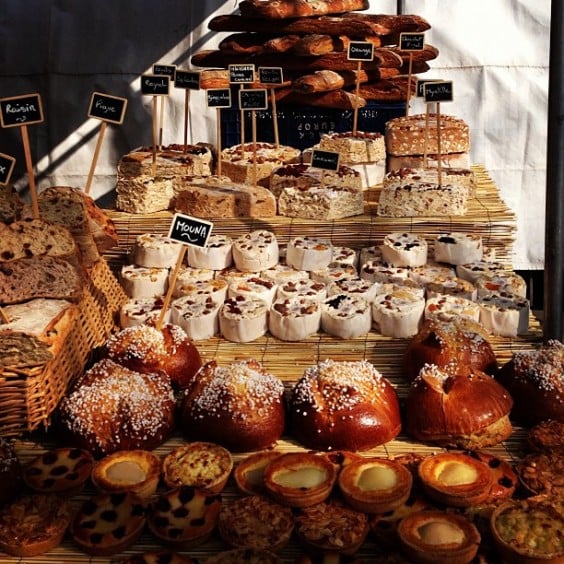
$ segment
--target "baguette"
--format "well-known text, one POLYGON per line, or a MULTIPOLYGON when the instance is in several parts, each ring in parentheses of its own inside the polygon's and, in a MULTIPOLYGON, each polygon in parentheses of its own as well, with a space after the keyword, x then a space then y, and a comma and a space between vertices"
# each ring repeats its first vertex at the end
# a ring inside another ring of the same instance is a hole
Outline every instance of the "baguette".
POLYGON ((288 34, 271 39, 264 44, 264 49, 266 53, 284 53, 292 51, 295 46, 301 41, 301 36, 296 34, 288 34))
POLYGON ((279 34, 299 34, 318 33, 321 29, 326 34, 335 36, 346 35, 352 38, 361 39, 371 36, 385 37, 392 36, 396 39, 385 44, 397 43, 397 36, 402 32, 422 32, 431 28, 430 24, 420 16, 412 15, 385 15, 357 13, 350 13, 337 16, 327 16, 300 18, 279 21, 250 18, 237 15, 220 15, 211 19, 208 26, 210 30, 218 32, 235 32, 240 31, 279 34))
MULTIPOLYGON (((407 101, 408 77, 401 75, 393 78, 378 81, 373 83, 361 84, 359 88, 359 95, 368 100, 373 100, 395 102, 407 101)), ((412 78, 410 85, 411 96, 415 95, 416 85, 416 79, 412 78)))
POLYGON ((230 87, 229 71, 226 69, 207 69, 200 72, 200 87, 202 90, 213 89, 222 89, 230 87))
POLYGON ((81 275, 73 265, 67 261, 58 257, 41 256, 15 260, 8 263, 0 263, 0 306, 21 303, 36 298, 66 299, 74 302, 80 300, 83 290, 83 279, 81 275))
POLYGON ((358 10, 365 10, 369 8, 369 0, 278 0, 274 1, 254 0, 243 0, 239 5, 240 11, 243 16, 254 18, 279 19, 283 19, 299 17, 308 17, 329 14, 336 14, 358 10))
POLYGON ((299 56, 315 56, 328 54, 334 52, 340 52, 344 50, 342 41, 338 38, 329 35, 317 34, 311 34, 302 37, 292 48, 292 54, 299 56))
POLYGON ((237 53, 249 54, 249 55, 261 53, 265 51, 265 44, 271 37, 260 34, 243 32, 232 34, 220 41, 218 48, 222 51, 237 53))
POLYGON ((329 70, 321 70, 310 74, 299 77, 292 82, 292 90, 301 94, 307 94, 331 91, 343 88, 345 84, 344 78, 337 72, 329 70))
POLYGON ((331 108, 344 109, 342 110, 360 108, 365 107, 367 103, 365 99, 361 97, 357 97, 353 94, 344 90, 333 90, 333 91, 309 94, 302 94, 293 91, 283 98, 284 103, 310 106, 331 108))

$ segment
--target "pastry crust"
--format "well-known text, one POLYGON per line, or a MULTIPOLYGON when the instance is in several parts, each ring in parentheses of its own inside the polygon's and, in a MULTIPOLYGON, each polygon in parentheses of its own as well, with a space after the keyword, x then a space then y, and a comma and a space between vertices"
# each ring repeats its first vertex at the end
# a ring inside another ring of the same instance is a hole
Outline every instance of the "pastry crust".
POLYGON ((233 477, 238 488, 243 493, 249 495, 265 495, 267 492, 264 482, 264 471, 269 463, 282 454, 282 451, 272 450, 265 450, 249 455, 238 463, 233 472, 233 477))

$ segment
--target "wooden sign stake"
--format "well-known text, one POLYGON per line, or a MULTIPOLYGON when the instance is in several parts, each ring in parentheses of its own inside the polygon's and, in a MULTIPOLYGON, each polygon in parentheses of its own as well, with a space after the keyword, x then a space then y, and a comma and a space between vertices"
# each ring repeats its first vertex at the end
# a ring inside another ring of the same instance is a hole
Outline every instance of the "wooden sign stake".
POLYGON ((278 121, 277 114, 276 97, 274 87, 271 90, 271 106, 272 110, 273 126, 275 146, 278 148, 280 146, 279 139, 278 121))
POLYGON ((190 90, 186 88, 185 93, 184 116, 184 136, 183 138, 184 150, 185 154, 187 152, 188 138, 188 122, 189 110, 190 94, 190 90))
POLYGON ((217 139, 216 143, 217 151, 217 175, 220 176, 222 175, 222 161, 221 157, 222 145, 221 113, 221 109, 217 107, 216 112, 217 117, 216 122, 216 135, 217 139))
POLYGON ((361 60, 357 64, 357 69, 355 85, 355 105, 353 117, 353 129, 352 131, 354 137, 357 133, 358 121, 358 111, 360 96, 359 97, 360 85, 360 76, 362 68, 361 60))
POLYGON ((411 91, 412 74, 413 62, 413 53, 410 51, 409 56, 408 77, 407 82, 406 105, 406 117, 408 117, 410 109, 411 91))
POLYGON ((253 157, 252 155, 253 171, 253 186, 256 187, 257 185, 257 138, 256 115, 256 111, 253 110, 251 113, 252 133, 252 149, 253 157))
POLYGON ((441 155, 442 151, 441 146, 441 130, 440 117, 441 119, 440 110, 440 103, 438 102, 436 103, 437 139, 437 163, 438 179, 438 183, 439 187, 442 186, 442 165, 441 161, 442 161, 441 155))
POLYGON ((163 145, 163 134, 165 106, 165 102, 164 97, 161 97, 160 114, 159 119, 160 117, 159 134, 159 140, 158 144, 160 149, 162 149, 163 145))
POLYGON ((24 149, 25 159, 28 176, 33 216, 35 219, 39 219, 39 211, 36 187, 31 154, 27 125, 20 125, 24 149))
POLYGON ((164 300, 163 307, 155 326, 158 331, 161 331, 164 324, 165 316, 171 301, 177 277, 184 261, 185 254, 187 249, 187 245, 182 245, 175 267, 170 277, 168 290, 164 300))
POLYGON ((101 148, 103 139, 106 129, 107 125, 105 121, 102 121, 101 126, 96 145, 95 150, 89 172, 85 189, 85 193, 89 194, 94 174, 95 169, 101 148))
POLYGON ((152 121, 152 176, 154 177, 156 174, 156 164, 157 142, 157 114, 158 110, 157 101, 158 97, 153 95, 152 108, 152 114, 153 112, 152 121))
POLYGON ((423 168, 426 169, 428 168, 428 147, 429 131, 430 109, 430 104, 426 104, 425 126, 424 139, 424 155, 423 168))
POLYGON ((6 323, 4 324, 10 323, 10 319, 3 309, 0 306, 0 316, 2 323, 6 323))
MULTIPOLYGON (((242 156, 244 154, 245 134, 245 115, 244 110, 240 109, 240 130, 241 137, 240 139, 242 156)), ((240 90, 244 89, 244 85, 240 85, 239 90, 240 90)))

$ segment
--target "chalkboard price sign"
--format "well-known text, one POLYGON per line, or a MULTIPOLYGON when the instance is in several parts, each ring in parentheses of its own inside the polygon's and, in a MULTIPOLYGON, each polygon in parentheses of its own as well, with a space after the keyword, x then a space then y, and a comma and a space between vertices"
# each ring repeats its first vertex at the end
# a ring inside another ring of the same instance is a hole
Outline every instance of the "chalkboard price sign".
POLYGON ((374 45, 369 42, 359 42, 351 41, 349 44, 347 55, 348 60, 365 61, 372 61, 374 57, 374 45))
POLYGON ((168 76, 171 81, 175 81, 176 65, 153 64, 153 75, 168 76))
POLYGON ((258 70, 259 78, 259 82, 263 84, 283 84, 283 69, 280 67, 259 67, 258 70))
POLYGON ((88 117, 116 124, 122 124, 125 116, 125 112, 127 105, 127 99, 113 96, 97 92, 93 92, 91 98, 90 104, 88 112, 88 117))
POLYGON ((209 89, 206 91, 207 95, 207 106, 211 108, 231 108, 231 89, 209 89))
POLYGON ((205 247, 213 228, 213 223, 190 216, 176 213, 173 217, 171 225, 169 230, 168 237, 173 240, 188 245, 198 247, 205 247))
POLYGON ((255 78, 255 66, 252 64, 232 64, 228 66, 229 74, 229 79, 230 83, 236 83, 241 84, 254 82, 255 78))
POLYGON ((448 102, 453 101, 453 85, 452 81, 439 81, 429 83, 424 86, 424 101, 427 103, 436 102, 434 103, 443 102, 448 102))
POLYGON ((264 110, 268 108, 267 95, 267 89, 244 89, 239 91, 239 106, 241 110, 264 110))
POLYGON ((336 152, 320 150, 313 150, 312 153, 311 166, 315 168, 323 169, 324 170, 337 171, 339 168, 340 153, 336 152))
POLYGON ((0 153, 0 185, 7 185, 10 181, 13 170, 15 163, 15 158, 5 154, 0 153))
POLYGON ((436 79, 417 79, 416 96, 421 98, 424 97, 424 89, 426 84, 433 82, 441 82, 440 80, 436 79))
POLYGON ((170 76, 160 75, 141 75, 141 92, 143 95, 166 96, 169 94, 170 80, 170 76))
POLYGON ((402 32, 404 33, 400 33, 400 39, 399 46, 400 50, 405 51, 419 51, 424 50, 424 34, 422 33, 402 32))
POLYGON ((6 128, 39 123, 43 122, 43 113, 42 109, 41 98, 39 94, 30 94, 21 96, 0 99, 0 122, 2 126, 6 128))
POLYGON ((187 71, 177 70, 175 76, 175 87, 179 88, 199 90, 200 88, 200 83, 201 73, 198 71, 187 71))

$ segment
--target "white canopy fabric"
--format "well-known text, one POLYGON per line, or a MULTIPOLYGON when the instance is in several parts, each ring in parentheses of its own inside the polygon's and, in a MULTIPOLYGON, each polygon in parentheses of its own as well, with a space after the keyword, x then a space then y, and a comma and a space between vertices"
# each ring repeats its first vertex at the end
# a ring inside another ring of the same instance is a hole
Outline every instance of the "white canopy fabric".
MULTIPOLYGON (((116 167, 119 157, 135 147, 152 143, 152 96, 141 96, 139 75, 151 72, 154 63, 173 64, 187 70, 192 53, 215 47, 225 34, 211 33, 207 24, 212 17, 237 11, 236 0, 162 0, 158 2, 97 0, 0 0, 0 98, 36 93, 41 95, 45 117, 44 123, 29 126, 30 150, 38 189, 55 184, 85 186, 99 135, 100 121, 86 117, 92 91, 128 98, 128 108, 123 125, 107 127, 95 169, 90 194, 97 198, 109 194, 114 189, 116 167)), ((517 216, 518 229, 513 268, 527 270, 542 269, 544 260, 544 235, 550 8, 550 0, 405 0, 404 11, 422 16, 432 25, 425 38, 441 52, 424 77, 454 81, 454 102, 441 104, 441 111, 464 119, 471 126, 471 162, 484 165, 499 187, 503 198, 517 216)), ((163 143, 182 142, 186 117, 189 125, 189 142, 216 142, 216 110, 207 109, 203 92, 191 92, 188 117, 184 112, 185 92, 174 88, 166 100, 163 121, 163 143)), ((23 189, 27 184, 24 152, 19 128, 0 129, 0 152, 18 159, 12 180, 23 189)), ((396 0, 371 0, 369 12, 395 14, 396 0)), ((422 109, 415 100, 412 113, 422 109)))

